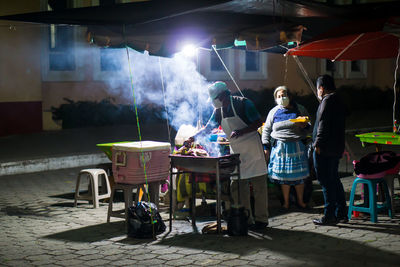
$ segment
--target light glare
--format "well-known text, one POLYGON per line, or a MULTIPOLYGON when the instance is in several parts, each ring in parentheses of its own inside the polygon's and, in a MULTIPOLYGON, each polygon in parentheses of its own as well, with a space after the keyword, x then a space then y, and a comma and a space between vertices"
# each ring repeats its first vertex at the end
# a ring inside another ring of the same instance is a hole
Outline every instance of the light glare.
POLYGON ((191 44, 187 44, 189 45, 184 46, 182 52, 185 56, 190 57, 191 57, 195 56, 197 52, 197 48, 193 45, 191 44))

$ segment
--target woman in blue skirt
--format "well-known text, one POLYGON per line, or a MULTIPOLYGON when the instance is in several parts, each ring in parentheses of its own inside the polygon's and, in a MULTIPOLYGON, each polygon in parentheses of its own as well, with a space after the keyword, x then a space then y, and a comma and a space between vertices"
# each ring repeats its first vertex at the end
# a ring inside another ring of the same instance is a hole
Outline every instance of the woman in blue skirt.
POLYGON ((309 171, 306 147, 303 142, 311 132, 311 126, 309 122, 307 110, 301 105, 296 103, 290 99, 290 94, 288 90, 285 86, 278 86, 274 92, 274 99, 277 104, 274 108, 270 110, 263 128, 262 135, 262 141, 268 164, 268 174, 271 181, 281 185, 284 200, 283 209, 288 211, 289 207, 289 198, 290 186, 294 186, 296 190, 297 202, 300 208, 305 208, 307 207, 303 200, 304 186, 304 179, 309 176, 309 171))

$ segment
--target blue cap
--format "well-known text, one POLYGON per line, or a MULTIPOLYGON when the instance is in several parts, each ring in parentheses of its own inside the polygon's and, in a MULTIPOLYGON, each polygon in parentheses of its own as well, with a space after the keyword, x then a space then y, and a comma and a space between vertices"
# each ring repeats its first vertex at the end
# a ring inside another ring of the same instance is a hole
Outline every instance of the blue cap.
POLYGON ((209 95, 211 99, 215 99, 217 96, 223 92, 228 91, 229 93, 229 91, 225 82, 224 82, 219 81, 214 83, 208 87, 209 93, 209 95))

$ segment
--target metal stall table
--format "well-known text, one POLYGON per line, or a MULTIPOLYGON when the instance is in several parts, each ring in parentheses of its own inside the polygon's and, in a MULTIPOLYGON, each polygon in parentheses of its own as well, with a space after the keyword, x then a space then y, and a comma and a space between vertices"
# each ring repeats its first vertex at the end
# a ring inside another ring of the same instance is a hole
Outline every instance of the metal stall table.
POLYGON ((191 209, 192 217, 192 226, 196 228, 195 202, 196 198, 196 181, 194 174, 198 173, 203 174, 216 174, 216 184, 217 190, 216 194, 217 218, 217 233, 221 234, 221 188, 220 181, 221 177, 227 177, 236 176, 240 181, 240 154, 233 154, 219 157, 200 157, 176 155, 170 155, 170 180, 171 182, 169 186, 170 196, 170 215, 169 219, 170 231, 172 230, 172 216, 173 208, 172 191, 174 187, 174 183, 173 174, 177 175, 185 173, 191 173, 192 189, 191 209))

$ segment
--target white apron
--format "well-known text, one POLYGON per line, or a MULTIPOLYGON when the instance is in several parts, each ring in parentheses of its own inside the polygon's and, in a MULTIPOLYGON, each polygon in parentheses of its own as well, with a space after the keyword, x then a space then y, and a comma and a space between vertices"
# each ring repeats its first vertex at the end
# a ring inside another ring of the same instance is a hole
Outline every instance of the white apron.
POLYGON ((224 119, 223 108, 221 108, 221 126, 224 132, 229 139, 231 152, 240 154, 240 158, 241 162, 240 167, 240 179, 246 179, 263 175, 267 175, 267 167, 265 159, 262 144, 258 132, 254 131, 243 135, 236 138, 229 138, 233 130, 238 130, 244 128, 248 126, 237 114, 232 101, 232 97, 230 97, 230 102, 231 106, 234 116, 225 118, 224 119))

